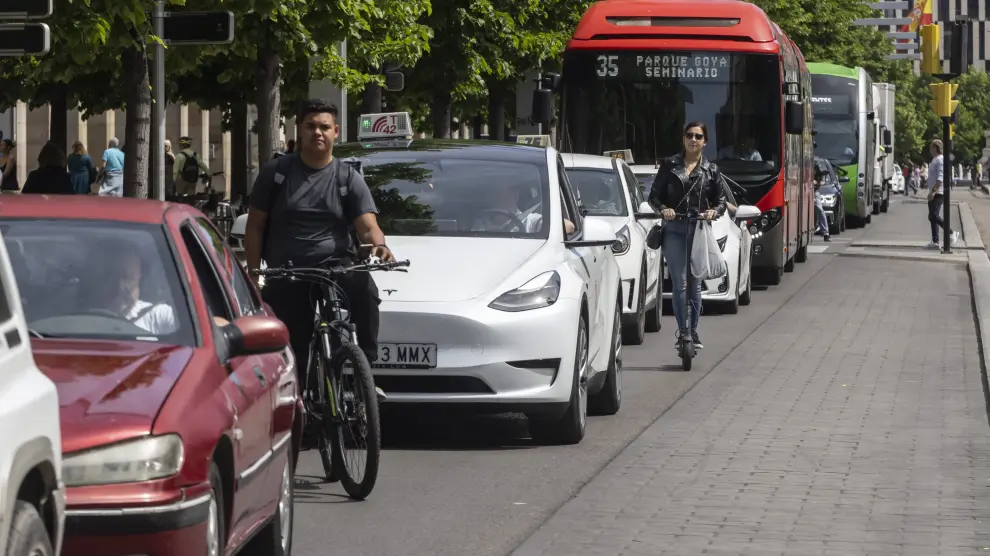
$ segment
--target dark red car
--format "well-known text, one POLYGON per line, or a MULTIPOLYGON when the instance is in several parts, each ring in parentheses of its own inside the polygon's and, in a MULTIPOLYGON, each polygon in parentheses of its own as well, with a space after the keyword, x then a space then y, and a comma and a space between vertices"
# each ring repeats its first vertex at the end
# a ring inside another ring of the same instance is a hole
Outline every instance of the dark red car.
POLYGON ((267 309, 245 272, 207 218, 190 206, 152 201, 75 196, 7 195, 0 197, 0 227, 18 279, 37 364, 57 385, 60 400, 63 448, 63 476, 68 490, 64 556, 181 556, 230 554, 247 546, 252 554, 285 555, 291 549, 293 469, 302 428, 302 407, 286 327, 267 309))

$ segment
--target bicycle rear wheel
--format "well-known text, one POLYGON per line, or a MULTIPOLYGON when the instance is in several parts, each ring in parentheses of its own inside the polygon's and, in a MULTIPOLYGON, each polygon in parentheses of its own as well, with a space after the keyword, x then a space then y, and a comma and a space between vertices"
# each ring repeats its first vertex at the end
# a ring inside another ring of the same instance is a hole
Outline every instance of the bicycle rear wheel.
POLYGON ((334 353, 332 366, 339 407, 340 423, 331 428, 332 464, 337 477, 351 499, 363 500, 371 493, 376 483, 380 460, 381 438, 379 407, 370 365, 365 355, 357 345, 345 344, 334 353))

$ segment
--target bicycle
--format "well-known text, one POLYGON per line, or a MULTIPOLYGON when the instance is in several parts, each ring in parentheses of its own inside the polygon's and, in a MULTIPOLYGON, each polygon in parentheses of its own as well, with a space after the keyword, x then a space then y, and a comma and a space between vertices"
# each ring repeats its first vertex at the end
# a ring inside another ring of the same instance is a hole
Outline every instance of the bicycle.
POLYGON ((314 304, 314 334, 309 348, 308 387, 304 402, 307 414, 312 418, 311 429, 315 431, 326 479, 332 481, 339 479, 350 498, 363 501, 371 492, 377 479, 381 448, 379 404, 369 361, 358 345, 356 330, 342 304, 343 293, 335 281, 348 272, 403 271, 411 264, 408 260, 383 263, 374 261, 348 266, 332 266, 328 268, 295 268, 290 263, 285 267, 259 269, 253 274, 267 278, 309 282, 320 285, 321 295, 314 304), (356 469, 350 466, 347 456, 353 447, 354 452, 364 451, 366 456, 363 473, 358 478, 356 469), (350 374, 354 382, 349 389, 344 379, 350 374))

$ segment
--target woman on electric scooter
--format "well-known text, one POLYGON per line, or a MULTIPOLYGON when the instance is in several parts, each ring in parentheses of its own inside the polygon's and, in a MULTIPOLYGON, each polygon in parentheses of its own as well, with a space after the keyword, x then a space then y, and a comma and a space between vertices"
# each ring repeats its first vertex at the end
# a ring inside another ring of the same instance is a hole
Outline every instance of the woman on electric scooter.
POLYGON ((711 221, 721 216, 726 211, 725 181, 716 164, 705 158, 702 153, 708 139, 707 127, 703 122, 695 121, 685 125, 683 140, 683 151, 662 161, 651 190, 649 202, 665 221, 663 235, 662 250, 673 286, 673 308, 678 327, 678 348, 685 341, 692 341, 696 350, 704 347, 697 332, 701 309, 701 294, 700 281, 692 280, 690 324, 686 315, 687 275, 690 226, 695 225, 693 221, 678 219, 678 215, 687 213, 696 214, 700 220, 711 221))

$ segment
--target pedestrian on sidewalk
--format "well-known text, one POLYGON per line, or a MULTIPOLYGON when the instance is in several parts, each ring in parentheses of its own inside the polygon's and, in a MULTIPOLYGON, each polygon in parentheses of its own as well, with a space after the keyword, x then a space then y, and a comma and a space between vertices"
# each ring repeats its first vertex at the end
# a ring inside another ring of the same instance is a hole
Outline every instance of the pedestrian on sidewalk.
POLYGON ((102 157, 103 163, 101 184, 98 192, 99 196, 108 196, 123 197, 123 167, 125 160, 124 153, 120 148, 120 143, 118 138, 114 137, 108 141, 108 147, 104 152, 102 157))
POLYGON ((53 141, 48 141, 41 150, 38 157, 39 168, 33 170, 29 173, 21 194, 65 194, 70 195, 75 193, 72 179, 66 169, 67 161, 64 152, 53 141))
POLYGON ((14 141, 10 139, 0 140, 0 151, 3 155, 0 167, 0 191, 9 192, 18 192, 20 188, 17 177, 16 160, 16 145, 14 141))
POLYGON ((817 226, 816 235, 822 235, 825 242, 830 242, 830 231, 827 216, 824 210, 820 189, 825 176, 824 170, 816 164, 815 171, 815 179, 814 183, 815 193, 815 204, 816 222, 817 226))
POLYGON ((980 189, 981 187, 983 167, 981 162, 977 161, 975 165, 974 172, 974 181, 976 189, 980 189))
POLYGON ((193 138, 188 136, 184 136, 179 139, 180 152, 176 154, 173 169, 173 176, 175 183, 175 190, 178 195, 195 195, 197 191, 197 184, 200 179, 200 174, 209 174, 209 168, 193 148, 193 138))
POLYGON ((943 144, 940 140, 933 140, 930 146, 930 151, 933 157, 929 170, 927 186, 929 190, 928 199, 928 218, 931 225, 932 241, 928 246, 931 250, 940 248, 939 237, 939 228, 943 229, 945 234, 949 234, 952 246, 958 241, 959 233, 951 230, 950 223, 943 220, 942 213, 944 198, 944 189, 947 185, 943 181, 943 167, 944 163, 943 144))
POLYGON ((86 149, 83 143, 79 141, 75 141, 72 146, 72 152, 68 157, 67 161, 68 169, 73 186, 73 189, 76 194, 89 195, 91 192, 91 186, 96 180, 96 171, 92 159, 87 153, 86 149))
POLYGON ((919 166, 915 166, 912 170, 909 182, 908 183, 908 194, 913 195, 917 193, 919 189, 919 185, 921 182, 921 170, 919 166))
POLYGON ((920 186, 927 189, 928 180, 929 174, 929 166, 927 162, 924 162, 921 167, 921 177, 920 186))

